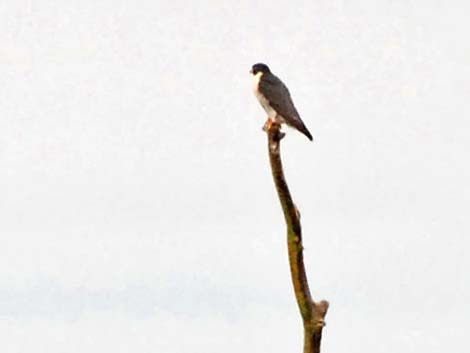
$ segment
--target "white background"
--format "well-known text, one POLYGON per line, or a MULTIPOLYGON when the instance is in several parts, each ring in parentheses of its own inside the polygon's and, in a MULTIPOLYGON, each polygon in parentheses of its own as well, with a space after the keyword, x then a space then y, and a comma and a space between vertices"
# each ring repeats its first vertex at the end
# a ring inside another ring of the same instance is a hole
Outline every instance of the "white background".
POLYGON ((468 331, 470 324, 469 236, 470 178, 470 3, 466 1, 242 1, 4 1, 0 4, 0 327, 2 352, 136 352, 301 352, 302 331, 288 271, 284 224, 268 166, 265 134, 260 130, 266 116, 253 95, 249 70, 253 63, 263 61, 288 84, 299 112, 317 141, 313 143, 291 129, 282 145, 286 174, 302 216, 306 263, 314 298, 330 300, 322 352, 469 352, 468 331))

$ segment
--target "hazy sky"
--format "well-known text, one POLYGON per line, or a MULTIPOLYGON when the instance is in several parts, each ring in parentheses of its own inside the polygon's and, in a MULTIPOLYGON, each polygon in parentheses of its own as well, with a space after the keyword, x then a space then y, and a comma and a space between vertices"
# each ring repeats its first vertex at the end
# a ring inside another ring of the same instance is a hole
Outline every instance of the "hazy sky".
POLYGON ((469 353, 470 304, 469 212, 470 204, 470 3, 466 1, 261 1, 33 1, 3 0, 0 5, 0 309, 1 351, 6 353, 47 352, 179 353, 184 352, 301 352, 301 323, 290 282, 283 220, 269 170, 265 135, 261 130, 266 115, 254 97, 249 69, 253 63, 263 61, 288 84, 300 114, 317 141, 313 143, 290 129, 283 143, 284 168, 295 200, 302 214, 306 265, 315 298, 330 300, 322 352, 469 353))

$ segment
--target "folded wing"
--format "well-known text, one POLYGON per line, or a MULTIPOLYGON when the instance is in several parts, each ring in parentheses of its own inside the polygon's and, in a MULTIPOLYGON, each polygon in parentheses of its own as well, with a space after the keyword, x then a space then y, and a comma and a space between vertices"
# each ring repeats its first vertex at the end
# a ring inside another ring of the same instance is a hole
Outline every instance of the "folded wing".
POLYGON ((307 136, 312 141, 312 136, 302 121, 294 105, 289 91, 282 81, 271 73, 270 75, 264 75, 260 81, 259 86, 260 91, 269 102, 271 106, 278 114, 284 118, 287 124, 295 128, 307 136))

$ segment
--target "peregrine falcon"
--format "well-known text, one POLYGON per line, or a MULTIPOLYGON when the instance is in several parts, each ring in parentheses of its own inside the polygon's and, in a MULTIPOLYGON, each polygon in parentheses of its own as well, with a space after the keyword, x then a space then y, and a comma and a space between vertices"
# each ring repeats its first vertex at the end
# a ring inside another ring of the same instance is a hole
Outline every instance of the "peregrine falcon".
POLYGON ((250 71, 254 78, 254 92, 261 105, 268 115, 268 124, 275 123, 280 124, 284 123, 296 129, 312 140, 314 139, 302 121, 293 103, 288 89, 282 81, 276 76, 272 74, 268 66, 262 63, 258 63, 254 65, 250 71))

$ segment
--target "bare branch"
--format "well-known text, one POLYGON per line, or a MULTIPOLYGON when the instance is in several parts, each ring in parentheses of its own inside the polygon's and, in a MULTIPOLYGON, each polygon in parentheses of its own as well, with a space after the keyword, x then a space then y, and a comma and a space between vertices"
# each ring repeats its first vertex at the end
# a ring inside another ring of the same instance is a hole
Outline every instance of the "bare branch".
POLYGON ((271 168, 274 181, 285 218, 287 229, 287 238, 289 261, 292 281, 298 306, 301 314, 304 328, 304 353, 316 353, 320 352, 320 347, 322 334, 322 330, 325 325, 324 319, 326 315, 329 305, 327 301, 321 301, 317 303, 312 299, 309 288, 303 258, 303 250, 300 217, 300 213, 292 200, 287 183, 285 179, 283 169, 280 152, 280 142, 284 136, 280 129, 280 125, 269 120, 265 126, 268 137, 268 145, 271 168))

